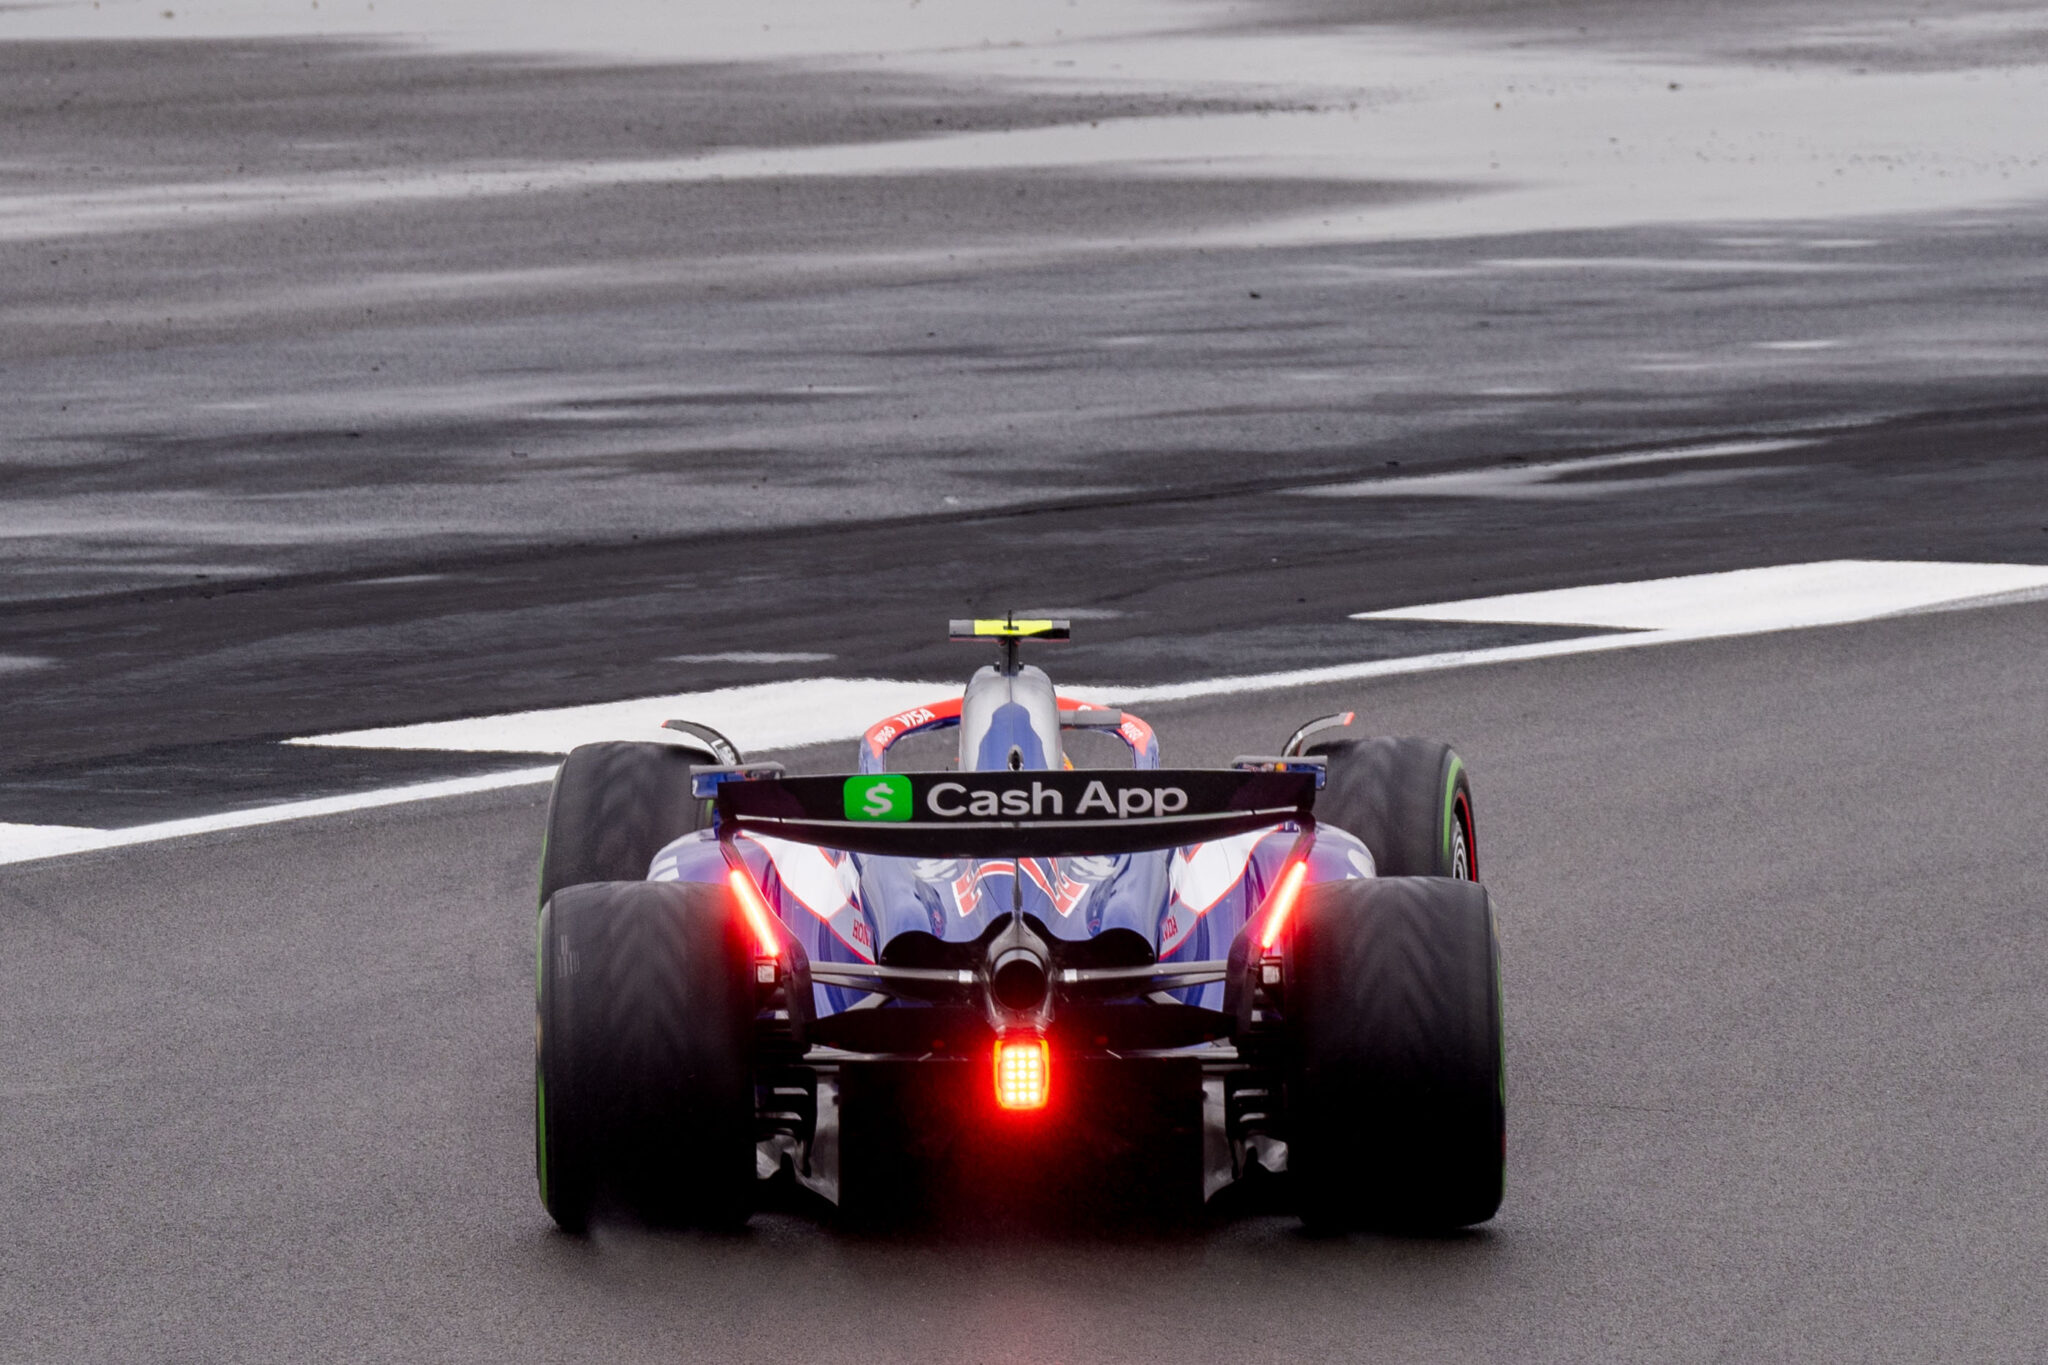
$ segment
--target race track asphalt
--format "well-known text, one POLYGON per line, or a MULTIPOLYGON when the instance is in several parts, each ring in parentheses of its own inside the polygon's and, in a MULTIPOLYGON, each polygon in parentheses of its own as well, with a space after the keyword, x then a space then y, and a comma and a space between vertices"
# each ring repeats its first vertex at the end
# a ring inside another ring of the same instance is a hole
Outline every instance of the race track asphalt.
MULTIPOLYGON (((516 28, 422 39, 460 0, 390 19, 270 6, 57 3, 0 10, 0 824, 120 827, 544 762, 540 757, 284 747, 285 737, 786 680, 964 676, 939 624, 968 611, 1072 610, 1078 639, 1042 660, 1061 681, 1147 685, 1544 638, 1552 628, 1351 620, 1354 611, 1838 558, 2048 564, 2048 284, 2034 110, 2048 49, 2037 6, 1883 0, 1343 0, 982 6, 1004 43, 948 45, 959 5, 872 6, 898 27, 782 58, 737 30, 626 44, 652 7, 586 0, 558 50, 516 28), (1436 474, 1466 482, 1330 498, 1310 487, 1436 474), (1233 162, 1216 129, 1264 129, 1233 162)), ((342 1361, 1988 1361, 2048 1365, 2048 858, 2048 602, 1145 707, 1178 762, 1270 750, 1301 719, 1355 704, 1371 730, 1451 739, 1475 775, 1482 871, 1501 904, 1509 1059, 1509 1195, 1495 1222, 1454 1238, 1307 1237, 1265 1197, 1168 1229, 1064 1207, 1030 1220, 856 1233, 786 1197, 734 1237, 608 1229, 585 1241, 553 1232, 534 1195, 529 1130, 534 869, 544 790, 536 786, 0 867, 0 1365, 342 1361)), ((767 0, 777 22, 854 9, 767 0)))
POLYGON ((1152 709, 1170 754, 1199 764, 1272 742, 1300 717, 1355 702, 1376 730, 1443 735, 1469 758, 1479 798, 1481 867, 1502 908, 1509 1049, 1509 1195, 1494 1223, 1447 1239, 1306 1238, 1286 1216, 1251 1209, 1174 1233, 1047 1224, 856 1236, 803 1209, 764 1213, 738 1237, 611 1230, 584 1241, 554 1233, 533 1195, 530 1147, 532 874, 543 793, 530 789, 20 866, 0 880, 0 1036, 7 1038, 0 1201, 0 1358, 8 1361, 1101 1360, 2043 1360, 2048 1044, 2048 878, 2038 854, 2048 791, 2048 605, 2023 604, 1843 626, 1152 709))

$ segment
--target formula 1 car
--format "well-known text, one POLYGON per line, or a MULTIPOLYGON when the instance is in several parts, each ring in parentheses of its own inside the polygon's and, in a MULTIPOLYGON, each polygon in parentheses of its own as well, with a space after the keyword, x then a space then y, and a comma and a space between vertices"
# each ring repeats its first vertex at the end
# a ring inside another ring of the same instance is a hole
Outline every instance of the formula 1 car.
POLYGON ((1153 729, 1137 716, 1059 695, 1043 670, 1019 662, 1021 641, 1067 638, 1065 621, 954 621, 953 638, 996 642, 1002 660, 975 673, 962 695, 884 718, 865 733, 854 774, 792 777, 777 763, 749 763, 715 730, 672 720, 676 743, 603 742, 574 749, 554 780, 542 856, 538 931, 535 1126, 540 1199, 558 1225, 574 1232, 608 1209, 660 1221, 732 1225, 750 1215, 759 1181, 785 1174, 849 1209, 875 1208, 977 1134, 1021 1142, 1049 1132, 1067 1154, 1168 1173, 1195 1199, 1264 1168, 1311 1226, 1445 1229, 1490 1219, 1503 1197, 1505 1099, 1495 910, 1479 882, 1471 787, 1458 754, 1433 740, 1342 738, 1352 712, 1304 724, 1271 756, 1240 757, 1227 769, 1163 769, 1153 729), (907 735, 957 727, 957 765, 943 771, 891 771, 891 748, 907 735), (1074 767, 1063 740, 1081 730, 1122 740, 1130 767, 1074 767))

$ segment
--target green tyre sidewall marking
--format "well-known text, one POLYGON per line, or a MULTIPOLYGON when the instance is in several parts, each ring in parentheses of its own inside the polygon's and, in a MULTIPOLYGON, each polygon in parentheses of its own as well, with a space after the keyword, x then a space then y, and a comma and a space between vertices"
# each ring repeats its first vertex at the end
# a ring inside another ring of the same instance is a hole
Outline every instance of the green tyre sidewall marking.
MULTIPOLYGON (((538 899, 544 890, 545 886, 549 841, 549 831, 544 829, 539 864, 536 875, 536 895, 538 899)), ((552 806, 549 813, 552 817, 552 806)))
POLYGON ((1463 770, 1462 761, 1453 750, 1448 756, 1444 789, 1441 836, 1443 865, 1450 866, 1452 843, 1452 828, 1455 817, 1455 790, 1457 781, 1463 770))

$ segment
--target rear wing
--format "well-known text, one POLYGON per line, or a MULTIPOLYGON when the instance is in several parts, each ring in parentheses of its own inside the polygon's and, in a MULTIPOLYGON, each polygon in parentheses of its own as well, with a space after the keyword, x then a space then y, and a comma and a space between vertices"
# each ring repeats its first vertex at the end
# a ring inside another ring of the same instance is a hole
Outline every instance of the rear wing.
POLYGON ((872 774, 808 777, 760 776, 732 769, 716 775, 714 812, 720 839, 747 832, 858 853, 928 858, 1045 857, 1116 854, 1194 844, 1295 821, 1310 826, 1318 772, 1308 763, 1286 768, 1262 770, 1109 770, 872 774))

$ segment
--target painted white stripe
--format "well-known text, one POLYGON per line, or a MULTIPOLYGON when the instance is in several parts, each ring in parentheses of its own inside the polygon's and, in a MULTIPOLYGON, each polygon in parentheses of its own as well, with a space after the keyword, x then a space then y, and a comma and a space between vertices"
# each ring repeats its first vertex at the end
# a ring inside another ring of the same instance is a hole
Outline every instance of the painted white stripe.
POLYGON ((80 851, 102 836, 104 832, 94 828, 55 825, 0 823, 0 862, 55 856, 80 851))
MULTIPOLYGON (((1621 629, 1622 633, 1153 686, 1075 686, 1072 693, 1115 706, 1233 695, 1845 623, 1907 613, 2048 598, 2048 566, 1885 561, 1834 561, 1477 599, 1357 614, 1354 619, 1429 620, 1572 624, 1621 629)), ((590 740, 670 736, 654 727, 670 716, 714 724, 749 750, 855 739, 875 717, 945 694, 958 684, 836 679, 817 679, 299 739, 300 744, 477 751, 558 752, 590 740)), ((0 864, 10 863, 550 781, 551 765, 108 831, 59 826, 0 825, 0 864)))
POLYGON ((1096 689, 1104 703, 1123 706, 1318 685, 1855 622, 1918 611, 1988 605, 2048 596, 2048 566, 1879 561, 1839 561, 1494 598, 1353 614, 1353 619, 1401 619, 1620 627, 1629 632, 1148 687, 1096 689), (1661 622, 1644 627, 1634 622, 1650 619, 1644 606, 1628 601, 1637 589, 1655 598, 1661 585, 1670 598, 1661 622), (1701 588, 1716 581, 1739 580, 1743 592, 1760 594, 1744 611, 1739 592, 1723 596, 1701 588), (1544 616, 1536 608, 1516 609, 1534 598, 1552 599, 1546 609, 1568 614, 1544 616), (1683 605, 1689 590, 1696 594, 1693 607, 1683 605))
POLYGON ((1714 637, 1710 633, 1661 632, 1634 632, 1621 634, 1588 636, 1522 645, 1457 651, 1287 671, 1121 689, 1099 689, 1103 702, 1124 706, 1300 688, 1498 664, 1636 648, 1714 637))
POLYGON ((660 727, 670 718, 696 721, 721 731, 744 751, 786 748, 859 736, 877 718, 957 692, 959 684, 863 679, 821 678, 759 684, 614 702, 297 738, 287 743, 335 747, 476 752, 565 753, 583 743, 630 739, 678 742, 681 736, 660 727))
POLYGON ((44 826, 0 825, 0 865, 175 839, 189 836, 305 819, 552 781, 555 765, 423 783, 111 830, 44 826), (17 839, 14 831, 30 831, 17 839))
POLYGON ((1625 629, 1737 634, 1808 627, 1866 619, 1943 604, 2048 587, 2048 566, 1842 560, 1569 588, 1354 614, 1353 619, 1569 624, 1625 629))

